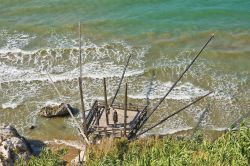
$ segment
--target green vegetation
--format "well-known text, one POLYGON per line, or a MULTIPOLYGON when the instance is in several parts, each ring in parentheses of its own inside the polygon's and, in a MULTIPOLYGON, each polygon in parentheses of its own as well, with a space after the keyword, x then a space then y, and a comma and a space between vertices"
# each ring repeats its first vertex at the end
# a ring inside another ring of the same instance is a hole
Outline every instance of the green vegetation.
MULTIPOLYGON (((87 161, 86 165, 91 166, 115 166, 119 165, 126 166, 177 166, 181 165, 208 166, 245 166, 250 165, 250 128, 242 125, 239 131, 235 132, 231 131, 225 134, 214 141, 204 140, 201 133, 197 133, 193 140, 178 140, 171 137, 159 138, 148 138, 137 140, 129 143, 126 139, 104 140, 101 144, 95 145, 89 145, 87 153, 87 161)), ((14 165, 23 166, 58 166, 67 164, 62 159, 63 155, 67 154, 67 150, 63 149, 54 153, 46 147, 38 157, 32 156, 28 162, 21 160, 14 165)))
POLYGON ((18 166, 61 166, 66 165, 64 161, 63 159, 62 161, 62 156, 66 154, 67 152, 67 150, 66 149, 58 150, 57 152, 53 152, 49 149, 47 148, 46 147, 38 157, 33 156, 26 162, 22 159, 16 162, 15 165, 18 166))
POLYGON ((192 140, 177 140, 170 137, 166 137, 162 139, 158 138, 149 138, 137 140, 129 143, 126 139, 108 140, 103 141, 100 145, 93 145, 88 148, 87 155, 87 165, 92 166, 106 165, 109 166, 115 165, 134 166, 151 166, 191 165, 226 166, 228 165, 233 166, 243 166, 250 165, 250 129, 243 124, 238 132, 228 132, 214 141, 203 140, 202 136, 199 134, 192 140))

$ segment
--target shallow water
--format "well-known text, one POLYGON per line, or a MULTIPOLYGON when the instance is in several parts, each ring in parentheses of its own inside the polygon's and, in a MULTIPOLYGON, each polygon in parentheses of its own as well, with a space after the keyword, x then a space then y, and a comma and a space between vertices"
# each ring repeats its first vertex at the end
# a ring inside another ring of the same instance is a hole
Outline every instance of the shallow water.
MULTIPOLYGON (((167 91, 213 32, 216 36, 177 86, 170 94, 150 120, 148 126, 182 107, 196 98, 212 90, 216 92, 204 100, 184 111, 151 132, 163 134, 193 128, 200 122, 200 128, 220 130, 226 128, 238 118, 250 110, 250 61, 249 57, 250 49, 250 2, 246 0, 236 1, 218 1, 200 2, 189 0, 184 2, 179 0, 171 1, 116 1, 112 0, 102 1, 37 1, 14 1, 0 0, 0 94, 0 122, 14 124, 24 134, 32 138, 45 140, 52 139, 73 139, 77 134, 70 118, 44 119, 37 115, 39 109, 48 104, 53 103, 67 102, 79 109, 80 103, 77 80, 79 71, 78 58, 78 21, 82 22, 83 86, 85 107, 90 108, 95 99, 103 99, 102 78, 107 77, 109 100, 113 96, 118 85, 119 79, 129 54, 133 55, 124 79, 129 84, 129 102, 147 103, 148 98, 153 108, 167 91), (48 71, 63 97, 58 96, 48 78, 46 71, 48 71), (32 125, 36 125, 37 129, 31 131, 27 128, 32 125), (210 109, 203 115, 206 108, 210 109)), ((124 84, 118 96, 118 101, 123 102, 124 84)), ((81 121, 81 113, 76 117, 81 121)))

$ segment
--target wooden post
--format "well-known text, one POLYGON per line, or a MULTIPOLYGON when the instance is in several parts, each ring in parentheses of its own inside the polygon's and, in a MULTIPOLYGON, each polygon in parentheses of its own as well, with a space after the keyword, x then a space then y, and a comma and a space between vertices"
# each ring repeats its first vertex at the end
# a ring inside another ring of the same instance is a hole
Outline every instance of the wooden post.
POLYGON ((124 103, 125 101, 124 105, 125 109, 124 107, 124 136, 126 136, 126 131, 127 117, 127 86, 128 86, 126 82, 125 93, 125 99, 124 103))
POLYGON ((109 114, 108 105, 107 97, 106 84, 106 79, 105 77, 103 81, 104 87, 104 92, 105 106, 106 120, 107 127, 109 124, 109 117, 108 119, 109 114))
POLYGON ((82 83, 82 63, 81 48, 81 24, 79 21, 79 66, 80 70, 79 79, 79 88, 80 94, 81 104, 81 108, 83 119, 83 129, 85 134, 87 133, 86 120, 85 111, 83 98, 82 83))
MULTIPOLYGON (((64 104, 64 106, 67 110, 72 118, 75 124, 78 129, 80 134, 86 142, 87 144, 91 144, 90 143, 87 137, 82 129, 82 128, 77 121, 73 115, 70 109, 69 109, 67 104, 64 104)), ((48 72, 47 73, 47 74, 49 78, 49 79, 54 87, 54 88, 56 91, 60 99, 61 97, 62 99, 62 95, 61 94, 55 85, 53 81, 48 72)))
POLYGON ((114 96, 113 100, 112 100, 110 105, 113 106, 113 104, 115 100, 121 86, 125 73, 129 63, 130 59, 132 55, 131 53, 128 58, 127 62, 124 68, 121 79, 120 80, 118 87, 114 96))
POLYGON ((99 122, 100 114, 100 110, 97 108, 95 111, 96 121, 96 125, 99 126, 99 122))
POLYGON ((81 163, 81 159, 80 152, 82 151, 78 150, 78 161, 79 165, 81 163))
POLYGON ((82 61, 81 48, 81 24, 79 21, 79 63, 80 73, 80 77, 82 77, 82 61))
POLYGON ((87 133, 86 122, 85 110, 84 105, 83 96, 82 85, 82 81, 80 77, 79 77, 78 81, 79 79, 79 87, 81 102, 81 107, 83 119, 83 128, 85 135, 87 133))
POLYGON ((106 138, 107 136, 107 127, 104 127, 104 132, 106 138))

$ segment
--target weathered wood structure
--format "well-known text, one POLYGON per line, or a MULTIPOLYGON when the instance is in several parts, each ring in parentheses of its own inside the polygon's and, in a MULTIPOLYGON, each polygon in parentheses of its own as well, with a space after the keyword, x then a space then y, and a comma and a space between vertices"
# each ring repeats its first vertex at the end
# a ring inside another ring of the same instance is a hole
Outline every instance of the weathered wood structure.
POLYGON ((125 111, 125 104, 119 103, 114 103, 112 107, 108 109, 108 116, 106 116, 105 111, 105 102, 103 101, 98 101, 96 100, 90 110, 88 110, 88 114, 86 119, 87 133, 88 135, 92 134, 99 137, 126 137, 132 135, 137 129, 142 121, 146 116, 147 108, 146 106, 140 106, 131 104, 131 103, 127 105, 127 109, 125 111), (118 122, 115 124, 113 120, 113 116, 115 110, 116 111, 118 115, 118 122), (109 123, 107 123, 107 118, 109 119, 109 123), (125 120, 128 123, 124 123, 125 120), (126 114, 128 116, 123 116, 126 114))
POLYGON ((167 92, 161 99, 157 105, 149 112, 148 109, 149 103, 145 106, 140 106, 133 104, 128 104, 127 97, 127 84, 126 82, 124 103, 122 104, 115 103, 115 100, 121 86, 122 81, 130 59, 132 55, 130 55, 126 64, 124 70, 114 97, 111 102, 110 106, 108 106, 106 87, 106 80, 104 77, 104 101, 95 101, 87 116, 84 126, 86 126, 86 136, 91 134, 98 137, 126 137, 130 140, 134 139, 139 136, 145 133, 159 125, 167 120, 171 117, 175 115, 189 107, 213 92, 210 92, 192 102, 179 110, 168 116, 162 119, 157 123, 152 126, 145 129, 141 130, 144 125, 147 121, 158 108, 165 99, 174 88, 184 75, 189 69, 202 52, 209 42, 213 39, 214 35, 212 35, 187 67, 167 92), (118 116, 115 119, 114 116, 118 116), (113 121, 110 120, 113 119, 113 121))

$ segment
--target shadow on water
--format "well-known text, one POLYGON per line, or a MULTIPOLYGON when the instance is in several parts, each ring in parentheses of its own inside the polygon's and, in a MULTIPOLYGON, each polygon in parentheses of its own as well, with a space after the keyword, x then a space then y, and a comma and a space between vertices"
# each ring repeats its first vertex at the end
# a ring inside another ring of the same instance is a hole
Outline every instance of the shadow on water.
POLYGON ((191 138, 194 138, 194 136, 196 133, 200 128, 200 126, 202 122, 205 118, 210 109, 210 105, 209 104, 205 110, 204 110, 199 118, 197 125, 193 128, 193 132, 191 138))
POLYGON ((30 148, 32 151, 33 155, 38 156, 42 151, 45 147, 46 146, 44 142, 39 140, 36 140, 31 139, 27 140, 28 144, 29 142, 30 148))
POLYGON ((68 104, 68 106, 71 111, 73 115, 78 115, 80 111, 78 108, 72 107, 68 104))

